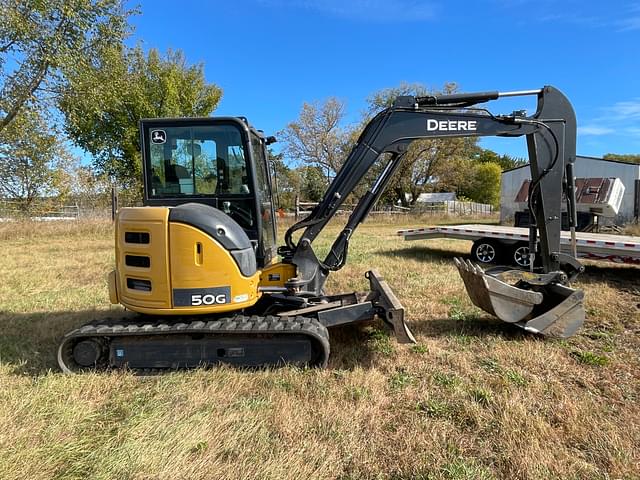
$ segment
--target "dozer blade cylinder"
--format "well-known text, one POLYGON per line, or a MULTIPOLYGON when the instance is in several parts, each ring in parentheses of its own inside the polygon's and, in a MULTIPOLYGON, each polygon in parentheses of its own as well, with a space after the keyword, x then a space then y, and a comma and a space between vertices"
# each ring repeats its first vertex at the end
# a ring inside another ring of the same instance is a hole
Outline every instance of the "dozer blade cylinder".
POLYGON ((583 293, 562 285, 552 283, 545 285, 532 285, 530 290, 511 285, 496 276, 485 273, 481 267, 467 260, 454 258, 455 264, 465 285, 466 290, 473 304, 485 311, 508 323, 514 323, 528 331, 555 337, 566 338, 574 334, 584 321, 583 293))

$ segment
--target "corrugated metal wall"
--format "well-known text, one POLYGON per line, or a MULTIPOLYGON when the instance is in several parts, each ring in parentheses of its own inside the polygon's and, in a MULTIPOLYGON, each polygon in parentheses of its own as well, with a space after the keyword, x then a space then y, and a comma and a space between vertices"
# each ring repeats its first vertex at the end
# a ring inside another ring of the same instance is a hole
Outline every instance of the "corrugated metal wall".
MULTIPOLYGON (((575 173, 577 177, 615 177, 620 178, 625 187, 625 191, 619 214, 615 222, 622 223, 632 221, 636 215, 636 181, 640 179, 640 165, 628 164, 578 156, 576 162, 575 173)), ((523 181, 530 179, 529 167, 527 166, 502 173, 501 189, 501 223, 512 225, 516 207, 514 201, 523 181)))

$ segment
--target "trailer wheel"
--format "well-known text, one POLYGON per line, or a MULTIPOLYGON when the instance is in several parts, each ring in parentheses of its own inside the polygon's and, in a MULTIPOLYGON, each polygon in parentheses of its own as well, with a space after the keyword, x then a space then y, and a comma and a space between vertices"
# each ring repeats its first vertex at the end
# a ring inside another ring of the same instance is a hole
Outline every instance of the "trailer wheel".
POLYGON ((528 244, 525 242, 519 242, 514 244, 512 248, 512 253, 511 257, 512 263, 516 266, 525 268, 529 268, 530 262, 529 253, 530 253, 528 244))
POLYGON ((471 251, 471 255, 474 260, 482 264, 488 264, 496 262, 499 256, 500 244, 494 240, 482 238, 474 242, 471 251))

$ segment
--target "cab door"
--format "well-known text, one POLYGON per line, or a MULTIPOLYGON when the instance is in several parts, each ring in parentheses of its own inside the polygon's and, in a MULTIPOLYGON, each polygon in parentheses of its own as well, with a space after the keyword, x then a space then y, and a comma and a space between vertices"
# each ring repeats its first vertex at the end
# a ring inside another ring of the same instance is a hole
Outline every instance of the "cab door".
POLYGON ((255 133, 251 132, 251 143, 255 169, 258 210, 260 229, 260 249, 264 254, 263 265, 269 265, 276 256, 276 247, 274 211, 271 184, 271 180, 267 163, 264 140, 257 136, 255 133))

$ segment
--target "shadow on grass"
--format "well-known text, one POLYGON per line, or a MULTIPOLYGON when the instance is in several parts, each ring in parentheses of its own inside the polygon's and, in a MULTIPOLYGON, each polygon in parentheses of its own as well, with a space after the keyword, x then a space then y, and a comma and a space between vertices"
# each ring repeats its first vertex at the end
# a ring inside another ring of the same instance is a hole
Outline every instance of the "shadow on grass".
MULTIPOLYGON (((331 355, 329 368, 350 370, 357 367, 366 368, 373 367, 376 361, 376 353, 392 356, 397 344, 392 331, 380 320, 356 325, 337 327, 330 330, 331 342, 331 355)), ((447 338, 464 345, 477 342, 483 343, 492 342, 496 340, 521 342, 530 339, 544 340, 544 337, 527 332, 513 324, 506 323, 491 317, 479 316, 473 318, 462 320, 450 318, 432 319, 420 321, 415 320, 407 322, 414 335, 419 338, 447 338)))
POLYGON ((58 346, 64 335, 75 328, 91 321, 113 317, 116 312, 110 311, 90 310, 86 311, 23 313, 17 313, 0 311, 0 362, 11 365, 15 374, 38 376, 51 370, 58 371, 57 354, 58 346))
POLYGON ((417 321, 411 322, 410 329, 417 335, 428 337, 447 337, 458 338, 462 337, 471 338, 482 340, 499 338, 508 341, 520 341, 530 338, 538 337, 532 333, 528 333, 514 324, 508 323, 492 317, 482 317, 462 320, 450 318, 432 319, 421 321, 417 321))
POLYGON ((594 283, 609 282, 621 287, 634 287, 640 290, 640 267, 632 265, 619 265, 602 263, 598 264, 593 264, 585 265, 585 270, 578 278, 581 283, 594 283))
MULTIPOLYGON (((50 371, 59 371, 57 360, 58 345, 66 333, 88 322, 108 319, 118 315, 118 311, 106 311, 91 310, 85 311, 24 314, 20 313, 0 312, 0 362, 10 367, 15 375, 39 376, 50 371)), ((329 368, 340 369, 369 368, 373 366, 377 353, 389 356, 394 349, 396 341, 391 331, 381 320, 359 324, 332 328, 330 332, 331 342, 331 354, 329 368)), ((516 327, 493 319, 478 318, 461 320, 449 318, 410 322, 410 327, 416 335, 428 337, 450 337, 455 340, 499 338, 509 340, 522 340, 526 334, 516 327)))
POLYGON ((443 258, 452 260, 455 257, 464 257, 468 256, 468 252, 454 251, 416 245, 399 249, 382 250, 378 252, 379 254, 394 258, 400 257, 413 260, 422 261, 433 261, 443 258))

